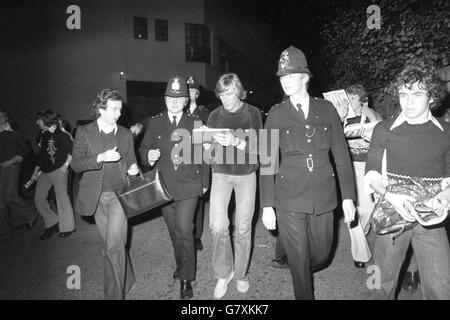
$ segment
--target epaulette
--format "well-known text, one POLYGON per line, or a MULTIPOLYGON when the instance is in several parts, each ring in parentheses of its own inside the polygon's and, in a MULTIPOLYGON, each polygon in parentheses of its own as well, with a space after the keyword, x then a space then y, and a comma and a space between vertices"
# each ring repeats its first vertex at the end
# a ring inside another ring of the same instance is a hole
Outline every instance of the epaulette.
POLYGON ((159 113, 161 114, 154 115, 151 117, 152 119, 157 118, 163 116, 164 113, 159 113))

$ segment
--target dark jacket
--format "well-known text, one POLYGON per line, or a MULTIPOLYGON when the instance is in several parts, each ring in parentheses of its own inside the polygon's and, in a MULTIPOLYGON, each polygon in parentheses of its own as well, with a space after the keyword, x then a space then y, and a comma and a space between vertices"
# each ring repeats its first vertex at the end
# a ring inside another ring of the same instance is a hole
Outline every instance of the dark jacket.
POLYGON ((326 100, 310 98, 309 114, 307 119, 302 118, 289 99, 272 107, 265 124, 265 129, 279 129, 279 148, 270 151, 275 153, 275 161, 265 165, 261 160, 260 189, 261 207, 274 207, 286 211, 319 214, 334 210, 337 206, 337 195, 335 181, 335 174, 331 165, 329 153, 332 153, 336 167, 343 199, 355 199, 355 188, 350 157, 346 141, 338 114, 332 104, 326 100), (279 162, 279 170, 276 169, 279 162))
POLYGON ((190 111, 189 104, 188 107, 186 109, 186 114, 196 116, 206 125, 207 124, 210 113, 210 112, 206 107, 202 105, 198 105, 195 109, 193 113, 191 114, 190 111))
POLYGON ((201 196, 203 192, 202 188, 209 188, 209 165, 203 164, 202 151, 202 145, 194 145, 191 143, 192 131, 194 128, 194 121, 201 121, 197 116, 188 115, 184 112, 178 124, 177 130, 173 130, 166 111, 149 119, 144 137, 139 150, 142 162, 149 166, 148 157, 149 150, 154 149, 160 149, 161 155, 154 166, 159 169, 163 178, 165 184, 169 192, 175 200, 179 200, 188 199, 197 196, 201 196), (175 148, 181 148, 182 145, 190 145, 191 153, 189 158, 191 163, 185 163, 181 160, 185 155, 176 151, 172 161, 172 151, 175 148), (194 164, 194 152, 197 152, 197 157, 202 164, 194 164), (182 132, 187 133, 186 141, 182 142, 182 132))
MULTIPOLYGON (((97 163, 97 155, 106 151, 101 142, 101 137, 97 121, 91 123, 86 125, 80 126, 77 130, 72 153, 72 159, 71 166, 75 172, 84 172, 79 184, 79 191, 75 205, 75 211, 83 215, 90 215, 94 214, 97 208, 102 189, 104 171, 103 162, 97 163)), ((126 181, 126 171, 133 163, 137 163, 134 150, 133 137, 130 130, 118 125, 117 136, 117 150, 121 155, 119 162, 122 177, 124 182, 126 181)))

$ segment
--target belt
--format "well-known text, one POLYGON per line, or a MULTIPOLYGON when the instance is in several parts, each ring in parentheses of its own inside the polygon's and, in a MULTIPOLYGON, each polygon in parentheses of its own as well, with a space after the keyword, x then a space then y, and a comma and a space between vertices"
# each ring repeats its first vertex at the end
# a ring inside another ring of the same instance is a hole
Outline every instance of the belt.
POLYGON ((293 157, 290 159, 286 159, 279 165, 288 169, 295 170, 296 170, 304 168, 307 168, 309 172, 313 172, 315 168, 320 168, 325 166, 330 163, 328 158, 320 157, 315 158, 311 155, 312 154, 308 155, 293 157))

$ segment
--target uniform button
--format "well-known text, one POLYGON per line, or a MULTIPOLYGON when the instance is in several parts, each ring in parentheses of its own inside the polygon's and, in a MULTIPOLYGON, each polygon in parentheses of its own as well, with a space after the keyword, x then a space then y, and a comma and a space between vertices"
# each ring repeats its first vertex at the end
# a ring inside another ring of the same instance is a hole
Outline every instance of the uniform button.
POLYGON ((308 125, 305 126, 306 129, 310 129, 310 126, 308 125))
POLYGON ((314 156, 311 154, 309 154, 310 159, 312 157, 314 156))
POLYGON ((311 139, 307 139, 307 142, 310 143, 311 143, 311 139))
POLYGON ((327 131, 327 127, 325 127, 324 130, 327 131))
POLYGON ((158 139, 161 139, 161 136, 158 136, 158 139))
POLYGON ((289 134, 289 130, 286 130, 286 133, 289 134))
POLYGON ((311 173, 314 169, 313 168, 309 168, 309 170, 311 173))

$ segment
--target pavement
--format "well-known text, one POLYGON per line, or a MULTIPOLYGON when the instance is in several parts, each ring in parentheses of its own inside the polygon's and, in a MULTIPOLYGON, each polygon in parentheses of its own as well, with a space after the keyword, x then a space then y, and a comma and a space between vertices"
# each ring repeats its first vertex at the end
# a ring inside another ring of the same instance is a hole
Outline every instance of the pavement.
MULTIPOLYGON (((16 299, 23 300, 103 300, 103 274, 104 262, 102 254, 102 243, 95 224, 89 223, 76 215, 76 233, 66 238, 60 238, 56 235, 45 241, 38 240, 45 229, 41 218, 32 230, 25 229, 17 230, 12 238, 0 240, 0 300, 16 299), (80 270, 80 287, 73 288, 74 270, 80 270)), ((131 259, 137 282, 136 286, 127 296, 127 300, 179 300, 179 283, 171 279, 175 266, 173 251, 166 225, 159 211, 155 210, 129 220, 129 242, 131 259)), ((314 274, 315 296, 317 300, 363 300, 372 299, 372 294, 366 283, 371 273, 366 269, 374 262, 369 262, 364 269, 354 268, 350 248, 350 237, 346 226, 341 217, 336 217, 335 246, 330 264, 324 269, 314 274)), ((253 251, 249 268, 250 290, 245 294, 239 293, 236 288, 236 282, 231 281, 224 299, 229 300, 290 300, 294 298, 291 276, 289 270, 272 268, 270 263, 274 255, 276 239, 271 232, 265 229, 259 217, 255 217, 253 251)), ((213 300, 213 290, 216 283, 211 267, 212 251, 212 236, 208 228, 208 215, 205 213, 205 227, 202 240, 204 245, 204 250, 197 253, 197 278, 194 284, 194 300, 213 300)), ((399 300, 412 300, 421 299, 420 289, 412 293, 400 291, 399 300)), ((369 244, 373 248, 374 232, 369 234, 369 244)))

